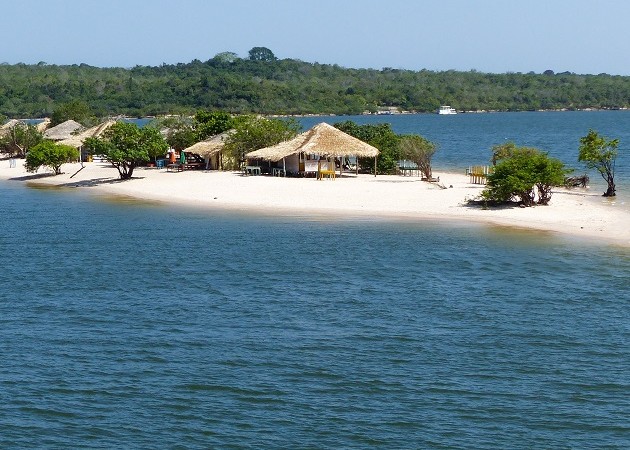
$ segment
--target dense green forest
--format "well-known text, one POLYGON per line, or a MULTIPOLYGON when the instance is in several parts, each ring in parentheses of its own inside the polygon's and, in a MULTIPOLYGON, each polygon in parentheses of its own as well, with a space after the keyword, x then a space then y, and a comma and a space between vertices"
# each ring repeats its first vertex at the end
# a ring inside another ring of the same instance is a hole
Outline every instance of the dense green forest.
POLYGON ((392 107, 407 111, 432 112, 445 103, 463 111, 493 110, 512 111, 547 109, 622 108, 630 107, 630 77, 604 74, 594 75, 581 75, 570 73, 517 73, 495 74, 476 72, 382 69, 355 69, 290 59, 277 60, 269 50, 261 55, 253 52, 253 48, 248 58, 240 58, 229 52, 219 54, 209 60, 152 67, 138 66, 131 68, 99 68, 83 64, 67 66, 50 65, 0 64, 0 115, 17 118, 50 116, 59 105, 79 101, 88 104, 94 116, 122 115, 137 116, 191 113, 198 109, 221 110, 233 113, 291 114, 357 114, 392 107))

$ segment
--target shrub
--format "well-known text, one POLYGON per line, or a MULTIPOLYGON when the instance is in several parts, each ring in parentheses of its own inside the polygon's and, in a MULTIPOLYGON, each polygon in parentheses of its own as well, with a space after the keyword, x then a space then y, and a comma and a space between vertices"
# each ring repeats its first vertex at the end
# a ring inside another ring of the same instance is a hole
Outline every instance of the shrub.
POLYGON ((28 172, 36 172, 42 166, 50 167, 54 171, 55 175, 61 174, 61 166, 65 163, 78 160, 79 154, 78 150, 73 147, 52 142, 53 141, 45 140, 30 149, 26 156, 25 166, 28 172))

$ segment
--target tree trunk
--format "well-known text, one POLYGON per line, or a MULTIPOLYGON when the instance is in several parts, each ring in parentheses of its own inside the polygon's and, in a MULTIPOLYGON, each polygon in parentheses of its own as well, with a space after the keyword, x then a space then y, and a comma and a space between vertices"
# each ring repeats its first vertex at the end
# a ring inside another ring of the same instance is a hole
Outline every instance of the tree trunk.
POLYGON ((605 197, 612 197, 616 196, 616 193, 615 184, 609 182, 608 187, 606 191, 603 195, 605 197))

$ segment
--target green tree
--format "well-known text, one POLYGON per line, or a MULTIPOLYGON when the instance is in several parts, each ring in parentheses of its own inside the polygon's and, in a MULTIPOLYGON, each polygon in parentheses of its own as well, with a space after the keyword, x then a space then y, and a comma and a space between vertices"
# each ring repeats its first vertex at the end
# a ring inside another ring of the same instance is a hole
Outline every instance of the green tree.
POLYGON ((25 166, 28 172, 36 172, 42 166, 46 166, 52 169, 56 175, 61 174, 61 166, 65 163, 78 160, 79 156, 79 152, 76 148, 66 145, 58 144, 48 140, 44 140, 31 148, 26 155, 25 166))
POLYGON ((514 147, 509 155, 498 160, 493 172, 488 176, 486 189, 482 192, 482 199, 493 202, 504 203, 518 199, 524 206, 531 206, 535 204, 538 196, 538 204, 547 205, 551 198, 551 187, 563 185, 565 175, 568 171, 560 160, 548 156, 548 154, 532 148, 524 147, 514 147))
POLYGON ((196 135, 196 142, 204 140, 210 137, 227 131, 233 127, 233 121, 232 117, 229 113, 221 111, 210 111, 198 110, 194 117, 192 127, 196 135))
POLYGON ((174 149, 180 151, 198 142, 197 135, 193 127, 192 121, 188 117, 178 116, 170 116, 162 118, 156 119, 150 122, 147 126, 158 130, 165 133, 165 139, 168 145, 174 149))
POLYGON ((213 58, 216 62, 224 63, 229 64, 233 63, 239 59, 239 58, 237 54, 233 52, 225 51, 226 52, 221 52, 215 55, 213 58))
POLYGON ((50 116, 51 122, 50 126, 55 126, 68 120, 73 120, 86 125, 94 121, 93 113, 89 105, 85 101, 79 100, 76 100, 58 105, 50 116))
POLYGON ((262 148, 268 147, 295 137, 300 128, 300 124, 293 119, 269 119, 258 116, 240 116, 234 122, 234 132, 226 139, 224 149, 225 153, 232 158, 232 165, 235 169, 238 163, 243 160, 246 153, 262 148))
MULTIPOLYGON (((359 125, 352 121, 346 121, 334 124, 335 127, 379 149, 380 153, 377 159, 377 173, 382 174, 387 174, 394 173, 398 162, 401 158, 400 145, 400 137, 392 129, 390 123, 376 124, 369 124, 359 125)), ((374 172, 374 158, 359 158, 359 164, 362 169, 367 171, 374 172)))
POLYGON ((131 179, 135 167, 150 161, 151 155, 162 154, 168 149, 168 145, 158 130, 152 127, 139 128, 134 123, 117 122, 104 132, 102 137, 87 138, 84 144, 91 154, 103 156, 109 162, 117 168, 121 179, 131 179))
POLYGON ((269 49, 265 47, 254 47, 249 50, 249 59, 253 61, 264 61, 268 62, 277 60, 273 52, 269 49))
POLYGON ((11 156, 15 156, 21 158, 25 157, 29 149, 40 143, 43 139, 43 133, 37 130, 36 126, 19 123, 9 129, 9 130, 0 140, 0 148, 11 156))
POLYGON ((432 168, 431 161, 433 156, 437 150, 436 144, 419 135, 403 135, 400 140, 401 156, 403 159, 415 162, 422 173, 424 178, 428 180, 432 180, 432 168))
POLYGON ((584 162, 588 169, 596 169, 607 183, 607 189, 603 196, 607 197, 616 196, 616 188, 614 179, 616 160, 618 153, 619 139, 608 140, 591 129, 588 134, 580 139, 580 143, 578 161, 584 162))

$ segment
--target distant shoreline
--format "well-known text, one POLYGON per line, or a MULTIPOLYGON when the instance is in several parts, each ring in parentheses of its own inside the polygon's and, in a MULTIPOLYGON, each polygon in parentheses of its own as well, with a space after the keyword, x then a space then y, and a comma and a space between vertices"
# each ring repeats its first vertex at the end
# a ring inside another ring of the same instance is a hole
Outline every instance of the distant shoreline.
MULTIPOLYGON (((374 116, 379 117, 383 117, 405 115, 439 115, 434 112, 404 111, 384 113, 338 114, 332 113, 310 114, 276 114, 272 113, 266 114, 261 114, 265 117, 278 118, 315 118, 338 117, 354 117, 363 116, 370 117, 374 116)), ((630 108, 621 107, 619 108, 572 108, 550 109, 522 110, 457 110, 457 113, 463 115, 479 114, 516 113, 575 112, 599 112, 622 111, 630 111, 630 108)), ((165 115, 137 117, 125 116, 105 116, 116 119, 133 121, 138 120, 149 120, 167 116, 169 115, 165 115)), ((7 117, 11 119, 26 121, 42 121, 47 117, 32 117, 28 118, 20 117, 7 117)))

